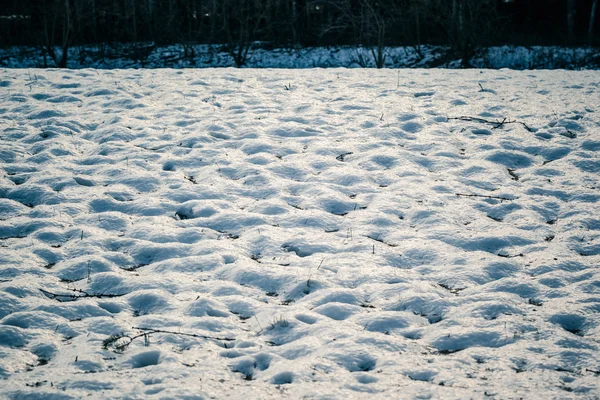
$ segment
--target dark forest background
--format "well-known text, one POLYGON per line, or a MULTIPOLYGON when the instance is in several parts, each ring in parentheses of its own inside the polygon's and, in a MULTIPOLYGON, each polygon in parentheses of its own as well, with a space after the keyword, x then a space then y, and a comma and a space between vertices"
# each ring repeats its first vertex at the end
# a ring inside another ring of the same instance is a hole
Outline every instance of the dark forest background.
POLYGON ((0 46, 29 45, 43 48, 58 66, 66 65, 67 49, 72 46, 102 43, 141 43, 190 45, 206 43, 224 44, 238 65, 242 65, 251 45, 282 47, 345 45, 362 45, 370 48, 376 62, 384 62, 383 46, 406 45, 419 50, 423 44, 447 45, 455 55, 468 59, 478 48, 494 45, 600 45, 598 0, 0 0, 0 46))

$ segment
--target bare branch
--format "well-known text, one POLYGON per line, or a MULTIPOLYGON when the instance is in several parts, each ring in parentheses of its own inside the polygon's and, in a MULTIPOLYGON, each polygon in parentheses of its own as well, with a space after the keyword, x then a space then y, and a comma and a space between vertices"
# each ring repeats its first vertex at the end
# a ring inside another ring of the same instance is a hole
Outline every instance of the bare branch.
POLYGON ((469 197, 476 197, 483 198, 496 199, 506 201, 512 201, 516 199, 517 198, 511 198, 498 196, 494 196, 475 194, 468 194, 456 193, 456 196, 469 197))
POLYGON ((116 294, 94 293, 89 293, 80 289, 70 289, 71 291, 76 293, 70 294, 63 294, 55 293, 39 288, 42 293, 51 299, 56 300, 60 302, 70 301, 74 301, 78 300, 82 298, 111 298, 123 296, 125 294, 116 294))
POLYGON ((191 337, 205 339, 221 341, 232 341, 237 340, 233 338, 221 337, 210 336, 190 333, 186 333, 159 329, 140 327, 132 327, 132 329, 136 329, 144 331, 147 333, 160 333, 191 337))
POLYGON ((514 120, 509 120, 505 118, 501 120, 492 121, 477 117, 465 116, 460 116, 458 117, 447 117, 448 121, 452 120, 456 120, 483 123, 493 125, 492 129, 496 129, 508 124, 519 124, 523 126, 527 131, 532 132, 536 132, 523 122, 514 120))

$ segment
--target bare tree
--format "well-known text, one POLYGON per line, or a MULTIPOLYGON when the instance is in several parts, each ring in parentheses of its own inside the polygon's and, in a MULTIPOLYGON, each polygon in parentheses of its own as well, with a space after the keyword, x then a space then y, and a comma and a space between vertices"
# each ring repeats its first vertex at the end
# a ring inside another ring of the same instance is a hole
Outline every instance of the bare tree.
POLYGON ((47 1, 43 1, 40 7, 42 20, 43 40, 43 46, 46 53, 52 60, 57 67, 64 68, 67 66, 68 56, 68 51, 73 38, 73 26, 71 12, 71 5, 69 0, 51 0, 47 1), (56 51, 58 46, 59 52, 56 51))
POLYGON ((185 56, 193 56, 194 45, 200 43, 224 44, 236 65, 241 66, 247 62, 252 46, 259 40, 272 46, 303 45, 363 45, 356 51, 360 64, 382 67, 387 63, 385 48, 390 45, 411 45, 422 58, 421 44, 447 44, 451 50, 448 55, 454 58, 459 57, 466 67, 479 48, 499 42, 516 44, 533 40, 548 44, 548 38, 556 43, 562 40, 551 27, 546 27, 542 21, 547 16, 553 20, 559 18, 570 44, 587 35, 588 44, 598 44, 598 0, 555 0, 564 6, 558 9, 537 7, 541 0, 506 1, 498 0, 2 0, 0 10, 0 43, 8 45, 35 44, 42 48, 48 65, 67 66, 70 47, 93 43, 110 48, 119 48, 112 43, 128 43, 126 47, 148 49, 147 42, 184 45, 185 56), (505 26, 513 29, 504 36, 499 35, 505 26), (502 25, 502 20, 516 23, 502 25), (23 16, 18 20, 12 16, 23 16))
POLYGON ((386 58, 385 50, 387 29, 394 19, 393 1, 388 4, 384 4, 378 0, 360 0, 360 5, 358 17, 358 21, 361 28, 360 31, 364 37, 365 43, 369 48, 374 62, 377 68, 383 68, 386 58))
POLYGON ((575 27, 576 5, 576 0, 567 0, 567 21, 568 39, 570 43, 573 43, 575 39, 575 27))
POLYGON ((222 28, 224 31, 227 42, 227 50, 233 59, 235 64, 238 68, 246 64, 248 57, 248 53, 257 37, 258 32, 265 15, 265 10, 260 0, 224 0, 222 12, 222 28))
POLYGON ((363 67, 370 64, 367 58, 371 58, 377 68, 382 68, 386 60, 385 48, 389 35, 390 29, 396 21, 399 14, 396 0, 358 0, 354 2, 347 0, 327 2, 323 4, 332 10, 326 24, 320 26, 320 38, 337 32, 342 35, 353 37, 353 43, 360 44, 367 48, 369 56, 365 57, 357 50, 357 62, 363 67))
POLYGON ((422 35, 422 26, 427 26, 430 7, 429 0, 410 0, 404 9, 405 17, 399 16, 401 20, 402 33, 408 42, 409 45, 413 47, 419 58, 423 59, 424 55, 422 49, 423 40, 422 35))
POLYGON ((469 66, 469 61, 476 52, 478 48, 491 42, 498 29, 499 21, 496 8, 497 4, 495 0, 430 0, 430 12, 434 20, 442 29, 453 52, 461 58, 463 66, 469 66))
POLYGON ((593 43, 594 31, 594 26, 596 18, 599 0, 594 0, 592 6, 590 14, 590 18, 588 32, 588 43, 591 44, 593 43))

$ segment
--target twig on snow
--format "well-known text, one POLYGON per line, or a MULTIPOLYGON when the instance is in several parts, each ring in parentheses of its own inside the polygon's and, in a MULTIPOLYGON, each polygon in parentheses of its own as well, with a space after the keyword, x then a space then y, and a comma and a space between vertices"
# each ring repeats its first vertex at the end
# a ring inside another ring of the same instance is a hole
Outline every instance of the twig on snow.
POLYGON ((396 247, 399 245, 397 244, 389 243, 379 238, 379 235, 378 235, 374 237, 372 236, 366 235, 365 237, 369 238, 370 239, 386 245, 390 247, 396 247))
POLYGON ((235 338, 219 337, 205 335, 190 333, 178 332, 152 328, 138 327, 132 327, 132 329, 137 329, 143 331, 147 333, 160 333, 177 335, 197 338, 214 340, 221 341, 235 341, 235 338))
POLYGON ((132 327, 132 329, 140 330, 143 332, 132 336, 123 333, 112 335, 103 340, 102 344, 102 348, 106 350, 110 348, 119 353, 125 351, 130 344, 135 340, 143 337, 145 345, 147 347, 150 343, 150 335, 157 333, 169 334, 189 337, 222 341, 233 341, 236 339, 230 338, 225 338, 189 333, 171 331, 159 329, 139 327, 132 327))
POLYGON ((511 177, 512 180, 518 181, 519 179, 519 175, 516 174, 514 169, 507 168, 508 173, 511 177))
POLYGON ((340 155, 336 157, 336 161, 337 160, 341 162, 343 162, 345 161, 345 157, 349 155, 353 154, 353 152, 345 152, 347 153, 340 154, 340 155))
POLYGON ((600 371, 594 370, 587 368, 586 367, 585 371, 588 372, 594 373, 596 375, 600 375, 600 371))
POLYGON ((514 120, 510 120, 507 118, 502 119, 504 120, 499 120, 493 121, 477 117, 465 116, 460 116, 458 117, 447 117, 448 121, 452 120, 456 120, 472 122, 476 122, 493 125, 492 129, 496 129, 508 124, 519 124, 523 126, 526 130, 530 132, 534 132, 535 131, 523 122, 514 120))
POLYGON ((517 198, 510 198, 498 196, 494 196, 475 194, 468 194, 456 193, 457 196, 468 197, 476 197, 494 199, 508 201, 512 201, 516 199, 517 198))
POLYGON ((42 293, 51 299, 54 299, 60 302, 70 301, 74 301, 83 298, 111 298, 123 296, 125 294, 116 294, 94 293, 89 293, 80 289, 70 289, 71 291, 80 294, 60 294, 51 292, 44 289, 38 288, 42 293))

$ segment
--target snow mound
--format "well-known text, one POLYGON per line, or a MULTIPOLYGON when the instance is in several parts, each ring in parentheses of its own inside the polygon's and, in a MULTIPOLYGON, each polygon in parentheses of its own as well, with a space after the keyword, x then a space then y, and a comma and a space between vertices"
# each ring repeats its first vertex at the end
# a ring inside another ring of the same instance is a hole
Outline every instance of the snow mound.
POLYGON ((0 93, 0 385, 8 398, 352 398, 477 398, 487 396, 502 398, 594 398, 599 391, 600 295, 600 250, 599 187, 600 116, 595 109, 600 89, 597 72, 536 71, 346 70, 167 70, 96 70, 9 70, 3 75, 0 93))

